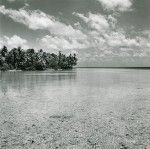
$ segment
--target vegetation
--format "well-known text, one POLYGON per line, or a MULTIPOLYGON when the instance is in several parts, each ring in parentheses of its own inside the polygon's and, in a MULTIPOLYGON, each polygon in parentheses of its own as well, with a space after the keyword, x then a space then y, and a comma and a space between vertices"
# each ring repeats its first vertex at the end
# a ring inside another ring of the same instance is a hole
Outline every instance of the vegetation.
POLYGON ((66 70, 67 69, 72 69, 77 63, 77 59, 75 54, 67 56, 59 52, 58 55, 53 53, 51 54, 43 51, 42 49, 37 52, 36 53, 34 49, 27 49, 26 51, 21 48, 22 47, 14 48, 8 52, 8 50, 6 46, 4 46, 0 51, 0 70, 14 70, 12 69, 21 70, 45 70, 50 68, 55 70, 60 69, 66 70))

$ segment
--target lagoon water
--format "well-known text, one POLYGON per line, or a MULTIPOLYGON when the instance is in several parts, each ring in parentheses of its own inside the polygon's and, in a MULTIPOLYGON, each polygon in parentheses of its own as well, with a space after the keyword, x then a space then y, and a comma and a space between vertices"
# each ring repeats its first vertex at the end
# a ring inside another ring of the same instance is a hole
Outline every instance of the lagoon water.
POLYGON ((150 148, 150 78, 150 70, 130 69, 110 69, 88 68, 79 68, 69 71, 54 71, 22 72, 0 72, 0 130, 1 148, 64 148, 100 148, 105 149, 110 148, 121 148, 125 147, 138 149, 146 148, 150 148))

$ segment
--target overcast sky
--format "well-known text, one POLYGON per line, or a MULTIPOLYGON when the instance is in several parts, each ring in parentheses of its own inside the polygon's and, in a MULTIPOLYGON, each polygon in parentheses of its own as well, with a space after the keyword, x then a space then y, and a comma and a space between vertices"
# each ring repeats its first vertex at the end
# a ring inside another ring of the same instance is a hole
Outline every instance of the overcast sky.
POLYGON ((150 66, 150 0, 0 0, 0 47, 6 45, 10 49, 14 47, 21 46, 24 48, 34 48, 38 49, 42 48, 46 51, 51 52, 57 52, 60 50, 66 53, 77 53, 79 60, 79 66, 146 66, 150 66))

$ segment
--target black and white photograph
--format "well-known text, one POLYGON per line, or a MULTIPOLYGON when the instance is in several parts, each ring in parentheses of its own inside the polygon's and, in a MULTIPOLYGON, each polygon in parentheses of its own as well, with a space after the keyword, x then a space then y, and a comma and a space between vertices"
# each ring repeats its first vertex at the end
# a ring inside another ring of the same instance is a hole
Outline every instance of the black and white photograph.
POLYGON ((0 0, 0 149, 150 149, 150 0, 0 0))

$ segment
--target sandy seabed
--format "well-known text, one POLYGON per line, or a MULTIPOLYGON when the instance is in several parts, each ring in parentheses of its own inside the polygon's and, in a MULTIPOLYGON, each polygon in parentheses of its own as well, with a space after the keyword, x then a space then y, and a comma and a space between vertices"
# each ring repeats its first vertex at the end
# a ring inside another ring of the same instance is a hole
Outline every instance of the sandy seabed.
POLYGON ((16 121, 12 116, 7 113, 7 117, 5 120, 1 120, 0 129, 0 148, 3 149, 64 149, 150 149, 150 116, 149 101, 146 107, 139 103, 139 107, 137 109, 129 111, 124 110, 121 114, 117 114, 117 115, 112 112, 107 113, 100 116, 96 114, 91 117, 87 114, 82 117, 75 117, 72 115, 56 115, 50 116, 42 122, 35 119, 29 122, 25 122, 21 124, 16 121))

